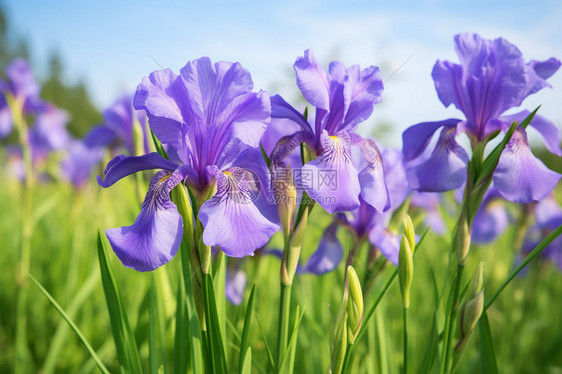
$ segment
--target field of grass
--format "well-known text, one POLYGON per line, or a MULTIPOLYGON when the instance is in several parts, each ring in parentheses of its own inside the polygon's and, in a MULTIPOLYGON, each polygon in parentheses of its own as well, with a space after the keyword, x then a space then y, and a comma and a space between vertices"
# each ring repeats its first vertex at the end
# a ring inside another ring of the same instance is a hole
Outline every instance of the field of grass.
MULTIPOLYGON (((132 223, 140 208, 135 178, 128 178, 104 191, 92 179, 91 183, 78 191, 68 184, 56 181, 37 183, 32 190, 32 224, 30 273, 55 299, 74 322, 110 372, 119 372, 119 362, 101 277, 98 257, 97 234, 105 229, 132 223)), ((9 178, 7 169, 3 168, 4 181, 0 193, 0 230, 2 260, 0 266, 0 372, 13 372, 15 361, 23 362, 24 372, 57 373, 89 373, 98 371, 95 362, 74 332, 40 290, 29 278, 16 282, 20 248, 22 186, 19 181, 9 178), (17 310, 17 298, 20 287, 26 289, 27 301, 25 310, 17 310), (16 345, 16 323, 25 323, 23 344, 16 345)), ((496 362, 500 373, 562 373, 562 273, 554 264, 539 258, 511 282, 488 311, 496 362)), ((170 263, 149 274, 123 267, 108 245, 111 268, 117 280, 124 306, 139 352, 142 369, 146 372, 176 372, 183 359, 191 364, 190 348, 177 345, 179 335, 189 332, 196 334, 197 324, 188 282, 187 289, 183 286, 180 252, 170 263), (187 294, 187 318, 178 321, 178 303, 184 303, 187 294)), ((244 300, 240 306, 231 305, 223 296, 224 273, 215 276, 217 301, 229 372, 238 372, 241 342, 247 301, 253 284, 255 288, 254 311, 247 340, 252 350, 252 373, 270 373, 276 354, 279 295, 279 258, 258 254, 242 259, 221 258, 229 262, 238 262, 249 278, 244 300)), ((443 210, 449 232, 439 237, 430 230, 413 259, 415 268, 408 320, 409 372, 424 372, 420 365, 429 357, 444 323, 442 310, 435 312, 445 281, 450 282, 449 243, 457 212, 450 216, 443 210)), ((325 373, 330 364, 329 333, 343 295, 344 263, 337 270, 323 276, 304 274, 295 278, 291 306, 303 311, 298 334, 294 373, 325 373)), ((378 306, 374 315, 362 328, 363 332, 354 346, 347 369, 347 373, 401 373, 403 348, 402 333, 402 303, 397 279, 378 306)), ((487 300, 513 270, 520 258, 513 244, 517 231, 513 223, 494 244, 472 247, 464 271, 463 285, 469 283, 480 261, 484 261, 484 295, 487 300)), ((367 246, 358 253, 354 266, 362 284, 367 311, 379 295, 395 268, 379 261, 373 269, 366 266, 367 246)), ((477 326, 457 371, 457 373, 483 372, 482 361, 492 352, 482 339, 482 326, 477 326)), ((331 217, 318 206, 310 215, 301 258, 305 260, 313 253, 331 217)), ((426 228, 419 211, 412 218, 420 235, 426 228)), ((339 238, 344 250, 348 251, 350 239, 340 229, 339 238)), ((283 248, 282 239, 278 233, 268 245, 272 248, 283 248)), ((434 359, 429 372, 439 372, 439 349, 434 359)), ((513 204, 510 209, 516 221, 519 208, 513 204)))

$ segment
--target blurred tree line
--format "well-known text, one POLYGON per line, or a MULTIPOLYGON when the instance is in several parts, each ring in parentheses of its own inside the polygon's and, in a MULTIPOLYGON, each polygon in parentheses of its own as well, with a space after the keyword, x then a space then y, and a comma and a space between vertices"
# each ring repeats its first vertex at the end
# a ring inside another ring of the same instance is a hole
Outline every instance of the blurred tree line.
MULTIPOLYGON (((82 136, 94 125, 102 121, 101 113, 94 105, 83 81, 72 83, 67 82, 64 76, 64 67, 63 60, 58 52, 53 51, 49 59, 46 76, 35 75, 41 86, 41 97, 53 103, 58 107, 67 111, 70 116, 70 121, 67 127, 70 133, 78 137, 82 136)), ((28 60, 35 73, 38 71, 36 62, 30 52, 26 40, 18 36, 10 24, 5 11, 0 3, 0 73, 3 79, 5 67, 15 58, 22 57, 28 60)))

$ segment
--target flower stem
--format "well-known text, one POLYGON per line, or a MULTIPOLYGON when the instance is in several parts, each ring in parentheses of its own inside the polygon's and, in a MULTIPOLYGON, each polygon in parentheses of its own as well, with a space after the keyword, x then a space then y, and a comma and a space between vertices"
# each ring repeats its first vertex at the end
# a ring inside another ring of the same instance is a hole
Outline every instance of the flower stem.
POLYGON ((18 130, 20 143, 25 170, 25 179, 23 184, 21 218, 20 258, 16 271, 16 284, 18 291, 16 308, 17 314, 15 344, 16 351, 14 373, 26 372, 26 367, 28 360, 27 331, 26 332, 27 306, 27 281, 30 267, 32 224, 31 216, 32 210, 32 190, 34 182, 33 178, 31 149, 29 145, 29 138, 27 124, 23 115, 22 109, 23 103, 8 95, 6 98, 12 114, 14 128, 18 130))
POLYGON ((448 371, 448 364, 452 334, 454 328, 454 324, 456 317, 457 307, 457 300, 459 295, 459 291, 462 278, 462 274, 464 269, 464 265, 459 264, 457 267, 457 273, 455 278, 453 298, 448 306, 449 306, 449 310, 447 314, 447 319, 445 327, 444 335, 445 339, 443 347, 443 351, 441 364, 441 368, 440 372, 444 374, 448 371))
POLYGON ((290 312, 290 302, 292 285, 288 284, 281 283, 281 290, 280 303, 279 314, 278 337, 278 352, 276 366, 277 364, 277 372, 279 372, 281 368, 281 364, 284 356, 286 347, 287 347, 289 326, 290 312))
POLYGON ((404 374, 408 374, 408 338, 407 317, 407 312, 408 310, 405 306, 403 309, 403 356, 404 374))

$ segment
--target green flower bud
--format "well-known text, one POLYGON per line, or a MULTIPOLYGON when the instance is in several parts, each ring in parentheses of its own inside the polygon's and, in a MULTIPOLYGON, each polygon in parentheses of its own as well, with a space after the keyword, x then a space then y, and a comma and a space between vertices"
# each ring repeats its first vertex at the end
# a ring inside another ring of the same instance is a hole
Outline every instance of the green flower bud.
POLYGON ((286 254, 287 258, 286 265, 286 270, 287 272, 286 277, 285 284, 291 284, 298 265, 302 243, 302 241, 307 223, 308 215, 308 207, 307 207, 298 225, 294 230, 293 234, 291 235, 288 250, 286 254))
POLYGON ((408 240, 405 235, 403 235, 400 243, 399 260, 398 268, 399 272, 399 279, 402 297, 404 306, 406 309, 409 308, 410 295, 410 289, 413 277, 414 268, 411 248, 408 240))
POLYGON ((297 196, 297 192, 294 183, 290 166, 289 166, 275 170, 276 177, 273 181, 273 190, 275 199, 277 206, 283 232, 285 238, 289 237, 291 230, 291 223, 296 208, 297 196))
POLYGON ((358 334, 362 322, 364 306, 363 299, 363 295, 360 283, 356 273, 352 266, 348 266, 347 270, 348 282, 348 286, 351 298, 348 301, 347 307, 348 321, 348 332, 349 334, 348 339, 350 344, 353 344, 358 334))
POLYGON ((459 265, 464 266, 464 264, 470 248, 471 239, 471 235, 467 220, 463 215, 458 224, 454 244, 456 249, 457 259, 459 265))
POLYGON ((466 300, 471 300, 482 290, 483 284, 483 264, 481 261, 474 276, 472 279, 467 292, 466 300))
POLYGON ((415 250, 415 243, 416 245, 414 227, 411 219, 409 215, 405 213, 404 218, 404 234, 406 237, 409 243, 412 254, 415 250))
POLYGON ((461 317, 461 332, 463 336, 471 332, 476 325, 483 311, 484 303, 484 295, 482 289, 476 296, 463 306, 462 316, 461 317))

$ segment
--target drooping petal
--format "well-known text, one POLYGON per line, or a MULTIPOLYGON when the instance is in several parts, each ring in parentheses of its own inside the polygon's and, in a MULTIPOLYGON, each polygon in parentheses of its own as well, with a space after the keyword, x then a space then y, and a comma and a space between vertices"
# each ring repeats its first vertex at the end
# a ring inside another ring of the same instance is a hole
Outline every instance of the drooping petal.
POLYGON ((369 138, 363 138, 356 134, 352 134, 353 144, 359 146, 363 154, 363 158, 366 162, 367 166, 360 171, 359 176, 359 181, 361 188, 361 198, 368 204, 374 207, 377 211, 382 213, 390 207, 390 199, 388 189, 386 184, 383 164, 380 152, 374 140, 369 138))
MULTIPOLYGON (((560 147, 560 143, 561 139, 558 127, 555 123, 544 117, 539 115, 535 115, 529 125, 538 131, 543 138, 546 148, 551 152, 559 156, 562 156, 562 150, 560 147)), ((503 116, 501 118, 508 126, 515 121, 520 123, 531 113, 527 110, 524 110, 516 114, 503 116)))
POLYGON ((43 157, 50 151, 63 149, 69 141, 70 137, 66 129, 66 125, 68 121, 68 114, 64 111, 57 108, 52 105, 48 105, 45 110, 36 117, 35 123, 29 134, 29 139, 32 149, 33 157, 43 157))
POLYGON ((154 169, 175 170, 178 166, 178 165, 164 158, 155 152, 153 152, 146 155, 140 156, 125 156, 123 155, 117 156, 108 163, 104 173, 106 177, 102 180, 100 176, 97 177, 99 185, 105 188, 109 187, 121 179, 129 175, 139 171, 154 169))
POLYGON ((138 110, 145 110, 149 119, 150 128, 162 143, 173 147, 183 162, 187 163, 189 159, 190 149, 186 138, 188 133, 187 123, 192 123, 192 116, 190 108, 187 102, 188 96, 185 85, 180 77, 179 77, 169 69, 152 72, 148 77, 144 77, 137 89, 133 101, 134 108, 138 110))
POLYGON ((343 248, 336 235, 338 226, 338 223, 332 223, 325 231, 316 250, 309 259, 304 270, 307 272, 320 275, 330 272, 337 268, 343 257, 343 248))
POLYGON ((304 97, 309 103, 318 108, 326 110, 330 109, 330 82, 326 70, 318 63, 311 49, 309 49, 304 52, 304 57, 298 57, 294 65, 294 69, 297 77, 297 85, 301 91, 304 97))
POLYGON ((454 140, 457 133, 457 128, 444 128, 441 132, 439 139, 430 157, 421 163, 408 166, 407 171, 408 182, 411 189, 426 192, 442 192, 458 188, 465 183, 467 173, 466 168, 468 157, 466 151, 454 140))
POLYGON ((461 120, 453 118, 442 121, 420 123, 412 126, 405 130, 402 136, 403 138, 403 147, 404 161, 410 161, 420 156, 429 144, 435 132, 441 127, 452 128, 457 126, 461 120))
POLYGON ((315 200, 325 209, 330 213, 337 211, 346 211, 355 209, 359 207, 359 196, 361 189, 359 182, 359 175, 352 163, 351 156, 351 140, 349 135, 345 132, 338 133, 334 136, 330 136, 324 130, 321 136, 322 154, 315 159, 309 162, 303 166, 299 179, 310 197, 315 200))
POLYGON ((377 225, 370 231, 369 235, 369 239, 370 243, 374 245, 378 249, 379 249, 386 259, 396 266, 398 266, 398 257, 400 245, 399 241, 399 237, 383 227, 382 225, 377 225))
POLYGON ((273 223, 263 216, 253 202, 254 196, 251 192, 245 176, 246 171, 241 168, 234 167, 223 172, 216 169, 215 174, 217 186, 217 192, 212 198, 203 203, 199 211, 199 218, 204 227, 203 240, 206 245, 219 245, 225 254, 232 257, 242 257, 253 254, 255 250, 265 245, 271 236, 279 230, 279 226, 273 223))
POLYGON ((169 262, 175 255, 181 243, 183 232, 183 221, 175 205, 170 201, 169 194, 172 189, 186 177, 185 168, 180 167, 172 173, 168 171, 161 171, 155 174, 151 181, 150 186, 142 206, 141 211, 134 224, 130 226, 105 230, 114 251, 124 265, 139 271, 151 271, 169 262))
POLYGON ((539 201, 546 197, 554 188, 560 179, 560 174, 549 169, 539 160, 533 155, 527 141, 527 137, 524 129, 518 127, 503 152, 493 176, 494 185, 500 192, 504 198, 512 202, 527 203, 535 201, 539 201))

